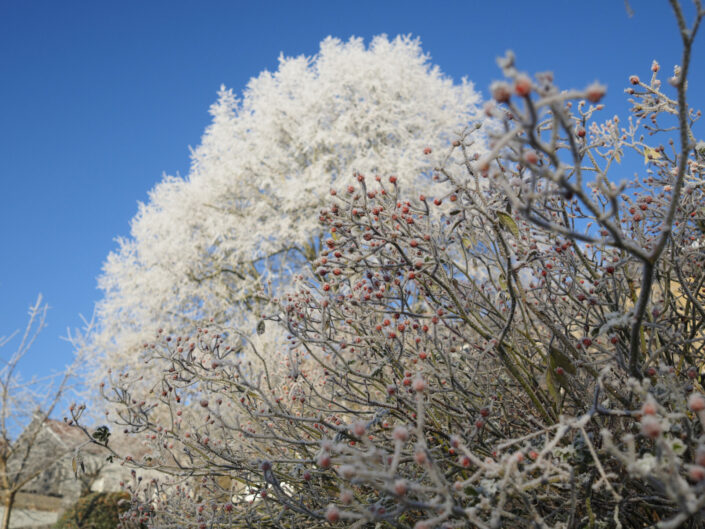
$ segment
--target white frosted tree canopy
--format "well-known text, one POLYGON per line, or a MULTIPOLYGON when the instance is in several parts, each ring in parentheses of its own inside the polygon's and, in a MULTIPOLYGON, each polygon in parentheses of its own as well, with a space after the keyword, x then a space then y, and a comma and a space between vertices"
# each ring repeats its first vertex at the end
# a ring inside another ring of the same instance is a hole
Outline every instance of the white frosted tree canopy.
POLYGON ((402 175, 407 188, 424 179, 427 193, 429 172, 452 140, 476 115, 479 97, 467 81, 456 84, 430 63, 417 40, 400 36, 391 41, 383 36, 374 38, 367 48, 361 39, 325 39, 315 57, 280 58, 277 72, 264 72, 252 79, 240 97, 223 87, 210 111, 214 118, 194 152, 188 177, 167 177, 153 189, 131 223, 130 237, 120 239, 118 248, 107 257, 99 284, 105 295, 97 306, 96 323, 85 346, 94 349, 98 377, 108 368, 136 364, 143 343, 153 338, 157 327, 174 334, 190 334, 200 322, 208 319, 234 326, 251 325, 257 303, 257 286, 276 272, 273 289, 310 258, 319 240, 318 211, 337 179, 349 179, 355 171, 367 175, 402 175), (432 155, 423 155, 426 147, 432 148, 432 155))

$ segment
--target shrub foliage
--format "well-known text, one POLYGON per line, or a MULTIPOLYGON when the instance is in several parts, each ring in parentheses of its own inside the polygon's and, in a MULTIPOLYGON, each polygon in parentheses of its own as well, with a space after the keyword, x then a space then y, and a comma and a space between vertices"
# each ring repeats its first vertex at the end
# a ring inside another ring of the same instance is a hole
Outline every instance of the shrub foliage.
POLYGON ((54 529, 115 529, 120 526, 120 514, 125 512, 129 507, 129 495, 124 492, 113 493, 93 492, 79 498, 75 504, 65 511, 56 524, 54 529))
POLYGON ((131 388, 140 381, 140 372, 116 372, 105 394, 119 409, 116 423, 140 436, 153 448, 151 457, 131 464, 159 467, 165 478, 130 484, 135 517, 154 527, 313 527, 337 524, 353 527, 544 527, 548 528, 701 526, 705 497, 705 401, 698 371, 705 360, 703 243, 705 143, 695 141, 691 126, 701 115, 687 106, 686 92, 692 42, 704 12, 701 8, 689 29, 676 0, 672 2, 683 38, 683 59, 664 85, 656 62, 647 81, 631 76, 627 93, 633 105, 629 120, 600 120, 604 87, 596 83, 583 90, 560 91, 549 72, 530 77, 518 70, 511 54, 498 61, 507 80, 491 86, 493 100, 486 105, 488 144, 473 125, 457 138, 433 176, 449 191, 435 196, 405 192, 405 175, 356 175, 335 190, 317 218, 326 235, 311 272, 296 276, 285 296, 272 297, 269 311, 260 315, 259 335, 276 325, 288 332, 286 345, 274 352, 248 330, 207 325, 188 337, 159 332, 144 353, 161 372, 148 401, 132 397, 131 388), (645 169, 632 180, 617 181, 616 176, 635 154, 645 169))

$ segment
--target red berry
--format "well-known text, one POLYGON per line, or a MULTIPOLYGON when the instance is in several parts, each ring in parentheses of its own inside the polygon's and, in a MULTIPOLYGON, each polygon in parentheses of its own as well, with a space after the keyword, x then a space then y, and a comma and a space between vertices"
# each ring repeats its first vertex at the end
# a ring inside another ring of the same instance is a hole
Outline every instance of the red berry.
POLYGON ((322 468, 329 468, 331 463, 331 459, 329 455, 324 453, 325 454, 320 454, 317 460, 318 465, 322 468))
POLYGON ((405 480, 401 479, 398 480, 394 482, 394 491, 398 496, 402 496, 407 493, 408 487, 408 486, 405 480))
POLYGON ((705 399, 702 394, 696 393, 692 393, 688 399, 688 408, 692 411, 697 412, 705 410, 705 399))
POLYGON ((407 429, 403 426, 397 426, 394 430, 392 436, 394 440, 401 442, 407 442, 409 434, 407 429))
POLYGON ((532 84, 530 79, 528 76, 521 74, 515 79, 514 88, 516 94, 522 97, 528 96, 531 92, 532 88, 532 84))
POLYGON ((642 408, 641 409, 641 413, 644 415, 655 415, 657 412, 657 407, 655 403, 651 400, 643 404, 642 408))
POLYGON ((493 83, 490 87, 491 94, 493 99, 500 103, 505 103, 509 101, 511 96, 510 87, 506 82, 499 81, 493 83))
POLYGON ((361 437, 365 434, 366 430, 366 426, 363 422, 357 421, 359 422, 354 423, 352 427, 352 431, 356 437, 361 437))
POLYGON ((598 103, 604 96, 606 92, 606 87, 596 82, 586 88, 586 98, 589 102, 594 103, 598 103))
POLYGON ((423 392, 426 388, 426 384, 423 378, 419 377, 418 377, 414 379, 413 384, 413 388, 415 392, 419 393, 423 392))
POLYGON ((532 150, 530 150, 524 153, 524 160, 526 163, 534 165, 538 163, 539 158, 536 152, 532 150))
POLYGON ((691 481, 695 482, 699 482, 705 479, 705 467, 698 465, 694 465, 689 468, 688 472, 688 476, 691 481))
POLYGON ((648 415, 641 418, 641 429, 643 434, 648 437, 652 439, 658 438, 662 430, 661 424, 659 420, 655 417, 651 415, 648 415))
POLYGON ((327 507, 326 513, 326 518, 329 523, 337 523, 340 519, 340 512, 337 506, 332 504, 327 507))

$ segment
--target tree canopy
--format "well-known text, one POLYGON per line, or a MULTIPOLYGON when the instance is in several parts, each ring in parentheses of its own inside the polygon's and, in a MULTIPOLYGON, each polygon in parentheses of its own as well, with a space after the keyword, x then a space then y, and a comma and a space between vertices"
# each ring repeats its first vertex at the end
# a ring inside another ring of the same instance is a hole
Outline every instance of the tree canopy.
POLYGON ((99 284, 105 295, 97 307, 95 325, 80 347, 92 349, 97 379, 103 376, 106 367, 135 364, 143 343, 150 340, 159 326, 177 334, 209 320, 243 326, 259 303, 259 289, 276 269, 276 281, 283 284, 290 273, 315 256, 321 232, 317 212, 332 184, 353 173, 417 175, 416 183, 426 181, 439 153, 476 114, 479 97, 467 81, 456 84, 430 63, 418 40, 403 36, 391 40, 379 35, 367 47, 361 39, 324 39, 316 57, 280 57, 278 71, 265 71, 249 82, 241 97, 223 87, 210 111, 214 119, 193 154, 191 171, 186 178, 168 176, 152 190, 131 223, 131 236, 119 239, 118 248, 107 257, 99 284))

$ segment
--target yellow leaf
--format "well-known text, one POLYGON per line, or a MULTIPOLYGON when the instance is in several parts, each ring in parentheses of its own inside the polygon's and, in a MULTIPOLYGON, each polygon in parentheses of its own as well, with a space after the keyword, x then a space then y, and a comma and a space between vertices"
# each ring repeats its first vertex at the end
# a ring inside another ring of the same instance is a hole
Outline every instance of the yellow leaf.
POLYGON ((644 163, 646 164, 651 160, 655 160, 661 158, 661 154, 657 151, 656 150, 649 147, 644 147, 644 163))

